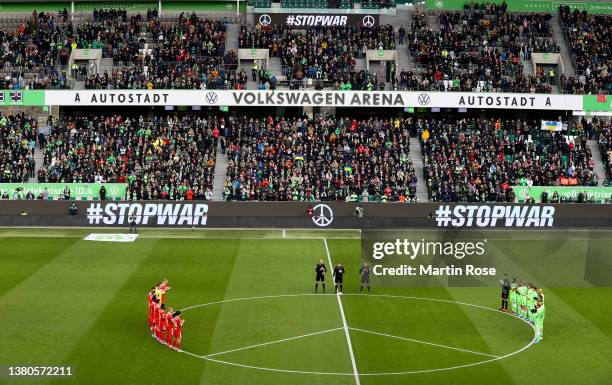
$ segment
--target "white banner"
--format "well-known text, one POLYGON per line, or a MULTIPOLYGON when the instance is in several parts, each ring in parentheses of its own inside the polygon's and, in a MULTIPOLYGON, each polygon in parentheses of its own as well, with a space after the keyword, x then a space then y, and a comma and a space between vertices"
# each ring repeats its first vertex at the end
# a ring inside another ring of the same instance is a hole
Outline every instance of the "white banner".
POLYGON ((120 233, 114 234, 107 234, 93 233, 85 237, 84 240, 91 241, 114 242, 134 242, 138 236, 138 234, 124 234, 120 233))
POLYGON ((567 125, 564 125, 562 122, 558 121, 549 121, 541 120, 541 130, 554 131, 560 131, 567 130, 567 125))
POLYGON ((569 95, 498 93, 441 92, 379 91, 314 91, 284 90, 268 91, 246 90, 50 90, 45 92, 45 101, 46 105, 71 106, 251 106, 269 107, 274 106, 322 106, 345 107, 394 107, 398 108, 409 107, 514 109, 547 110, 583 110, 583 96, 569 95))

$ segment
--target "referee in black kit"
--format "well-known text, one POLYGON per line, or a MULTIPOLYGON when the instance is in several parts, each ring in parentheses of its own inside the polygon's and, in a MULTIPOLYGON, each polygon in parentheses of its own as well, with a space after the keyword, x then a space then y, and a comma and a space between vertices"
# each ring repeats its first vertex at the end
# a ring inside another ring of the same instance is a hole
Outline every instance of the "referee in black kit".
POLYGON ((138 234, 136 223, 136 216, 132 213, 131 213, 128 218, 129 227, 131 235, 132 231, 133 230, 135 234, 138 234))
POLYGON ((333 272, 335 287, 335 293, 339 293, 341 296, 343 293, 343 276, 345 272, 345 270, 342 264, 338 263, 333 272), (339 292, 338 290, 339 287, 339 292))
POLYGON ((363 265, 360 269, 359 273, 361 277, 360 284, 360 293, 364 292, 363 291, 364 286, 366 286, 369 294, 370 293, 371 295, 370 280, 370 269, 367 263, 365 261, 363 265))
POLYGON ((320 281, 321 282, 323 291, 324 294, 325 292, 325 274, 327 271, 327 269, 324 263, 323 264, 323 259, 320 259, 319 263, 316 265, 315 270, 316 274, 315 283, 315 293, 319 292, 318 291, 318 287, 320 281))

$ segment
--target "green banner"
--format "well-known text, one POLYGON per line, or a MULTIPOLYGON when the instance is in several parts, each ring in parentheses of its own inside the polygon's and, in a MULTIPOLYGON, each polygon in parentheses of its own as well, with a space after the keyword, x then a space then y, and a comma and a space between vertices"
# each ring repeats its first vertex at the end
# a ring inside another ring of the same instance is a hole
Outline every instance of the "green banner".
POLYGON ((64 189, 68 187, 71 193, 70 195, 71 199, 82 200, 96 200, 100 199, 100 189, 103 185, 106 190, 106 200, 121 200, 125 198, 127 184, 113 183, 0 183, 0 195, 7 193, 10 199, 25 199, 26 194, 31 191, 36 199, 47 189, 48 200, 52 200, 63 199, 64 189))
MULTIPOLYGON (((594 1, 578 2, 574 2, 570 1, 566 2, 539 0, 507 0, 506 2, 508 11, 523 12, 558 12, 559 6, 566 5, 573 9, 586 10, 590 13, 612 14, 612 2, 598 2, 594 1)), ((465 4, 471 2, 464 0, 426 0, 426 5, 428 9, 439 10, 462 10, 465 4)), ((504 1, 496 1, 487 1, 487 3, 493 3, 500 4, 504 1)))
MULTIPOLYGON (((168 1, 162 1, 162 11, 168 11, 179 12, 184 11, 189 12, 193 11, 204 12, 236 12, 236 1, 195 1, 173 0, 168 1)), ((240 12, 246 12, 246 1, 241 1, 239 5, 240 12)))
POLYGON ((583 111, 612 111, 612 95, 585 95, 583 98, 583 111))
POLYGON ((592 199, 597 203, 605 203, 612 200, 612 187, 598 187, 576 186, 534 186, 530 187, 526 186, 512 186, 516 197, 519 202, 524 202, 528 198, 532 198, 537 202, 541 202, 542 193, 547 191, 549 202, 552 198, 554 191, 558 193, 560 199, 568 201, 576 201, 579 193, 586 193, 587 202, 592 199))
POLYGON ((45 90, 4 90, 0 92, 0 106, 40 106, 45 105, 45 90))

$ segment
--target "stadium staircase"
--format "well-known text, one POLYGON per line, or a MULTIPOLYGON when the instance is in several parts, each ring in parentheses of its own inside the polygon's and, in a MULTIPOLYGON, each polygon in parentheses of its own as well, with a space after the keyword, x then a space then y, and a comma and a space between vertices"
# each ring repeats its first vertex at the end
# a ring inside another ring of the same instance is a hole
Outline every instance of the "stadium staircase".
POLYGON ((420 143, 418 137, 410 137, 410 156, 414 166, 415 170, 415 174, 417 178, 417 189, 416 194, 418 202, 428 202, 428 194, 427 190, 426 183, 424 176, 423 165, 424 167, 422 152, 420 143))
MULTIPOLYGON (((227 25, 226 36, 226 43, 225 48, 226 52, 232 50, 238 52, 239 47, 238 44, 240 30, 239 24, 234 23, 230 23, 227 25)), ((248 78, 246 86, 246 89, 257 89, 257 82, 252 81, 251 72, 252 61, 241 61, 239 66, 238 71, 242 70, 246 73, 248 78)))
POLYGON ((533 64, 533 62, 530 58, 530 60, 522 62, 523 66, 523 75, 527 77, 529 76, 533 76, 535 74, 533 64))
POLYGON ((367 68, 367 63, 365 58, 355 58, 355 72, 360 72, 358 71, 364 70, 364 72, 367 68))
POLYGON ((573 65, 573 61, 571 57, 571 52, 567 44, 565 36, 562 29, 561 24, 560 18, 558 13, 552 13, 551 25, 553 30, 555 41, 559 45, 561 58, 563 62, 566 76, 575 76, 575 70, 573 65))
POLYGON ((235 23, 228 23, 226 33, 226 51, 232 50, 237 52, 238 48, 239 29, 239 25, 235 23))
POLYGON ((113 64, 113 58, 102 58, 101 61, 100 67, 98 72, 103 75, 105 71, 109 73, 109 75, 112 74, 114 62, 113 64))
POLYGON ((598 178, 598 186, 602 186, 604 181, 606 180, 606 174, 603 160, 597 140, 587 140, 587 146, 590 150, 594 161, 595 161, 594 170, 598 178))
POLYGON ((413 10, 403 9, 397 9, 397 19, 395 28, 396 32, 396 42, 398 63, 397 64, 397 75, 399 78, 399 73, 403 71, 414 71, 414 66, 412 63, 408 48, 408 36, 413 19, 413 10), (404 39, 404 45, 399 45, 399 35, 397 32, 402 25, 406 31, 406 35, 404 39))
POLYGON ((399 78, 399 73, 403 71, 403 70, 408 71, 414 71, 414 67, 413 60, 410 56, 407 44, 398 46, 397 55, 398 61, 397 72, 399 78))
MULTIPOLYGON (((34 150, 34 159, 35 163, 34 176, 29 178, 28 181, 30 183, 37 183, 37 177, 39 170, 43 167, 44 159, 43 151, 39 149, 37 140, 37 144, 34 150)), ((47 126, 47 117, 42 115, 37 117, 39 127, 47 126)))
POLYGON ((434 12, 428 12, 427 15, 427 22, 428 24, 434 32, 438 32, 441 30, 440 25, 438 14, 434 12))
POLYGON ((216 150, 216 155, 214 176, 213 183, 213 201, 223 201, 224 186, 227 174, 228 163, 228 159, 227 155, 222 153, 221 146, 219 140, 216 150))

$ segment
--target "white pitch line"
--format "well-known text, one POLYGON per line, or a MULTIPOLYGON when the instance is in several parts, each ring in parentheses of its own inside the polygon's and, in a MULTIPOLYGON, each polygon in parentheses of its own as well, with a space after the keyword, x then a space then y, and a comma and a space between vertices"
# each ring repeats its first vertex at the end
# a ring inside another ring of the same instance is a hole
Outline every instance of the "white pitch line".
POLYGON ((384 333, 377 332, 356 328, 350 327, 349 329, 365 333, 382 336, 390 338, 403 340, 411 342, 423 344, 448 349, 486 356, 496 358, 500 358, 500 356, 495 355, 471 350, 453 347, 445 345, 428 342, 409 338, 392 335, 384 333))
POLYGON ((310 333, 302 335, 281 339, 253 345, 224 351, 205 355, 203 356, 198 356, 201 358, 208 358, 225 354, 240 351, 254 348, 264 346, 280 343, 288 341, 295 340, 317 335, 328 333, 340 330, 344 328, 339 327, 335 328, 317 332, 310 333))
MULTIPOLYGON (((351 341, 350 334, 345 315, 341 299, 340 294, 337 294, 336 297, 340 311, 341 316, 346 339, 349 351, 351 361, 353 369, 353 373, 355 378, 356 385, 360 385, 360 381, 359 374, 357 368, 351 341)), ((334 268, 328 246, 326 238, 323 238, 324 243, 327 256, 330 267, 330 270, 334 268)))
POLYGON ((252 300, 269 299, 281 298, 290 297, 304 297, 306 296, 311 297, 330 296, 335 294, 324 294, 304 293, 299 294, 294 294, 272 295, 260 296, 241 298, 226 299, 202 304, 194 305, 184 308, 178 310, 182 311, 186 311, 195 308, 214 305, 235 302, 252 300))

